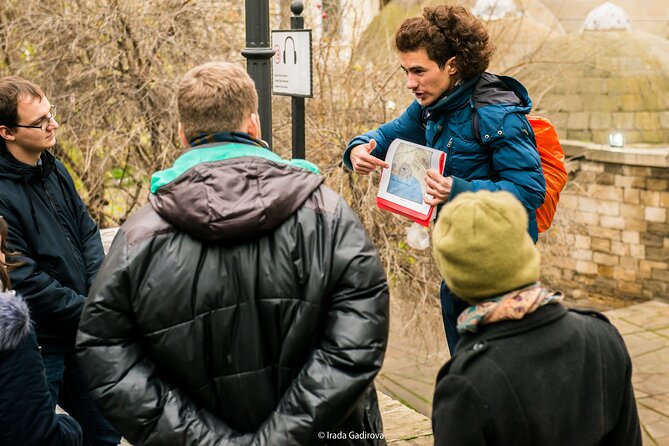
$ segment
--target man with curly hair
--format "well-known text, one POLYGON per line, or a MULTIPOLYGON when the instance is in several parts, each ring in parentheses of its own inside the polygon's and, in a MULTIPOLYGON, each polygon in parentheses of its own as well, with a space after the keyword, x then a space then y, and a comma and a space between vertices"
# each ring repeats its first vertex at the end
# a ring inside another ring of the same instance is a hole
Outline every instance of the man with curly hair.
MULTIPOLYGON (((407 18, 395 34, 395 43, 403 69, 407 76, 407 86, 417 99, 397 118, 374 130, 353 138, 344 153, 343 163, 358 174, 367 175, 379 166, 387 168, 389 164, 384 161, 388 147, 394 139, 399 138, 444 151, 447 155, 443 172, 428 170, 426 176, 427 192, 424 200, 427 204, 441 206, 463 192, 483 190, 506 190, 518 198, 528 212, 528 231, 536 243, 538 233, 535 210, 544 202, 545 182, 533 132, 526 115, 533 106, 526 89, 515 79, 486 72, 495 49, 483 24, 463 7, 443 5, 424 9, 422 17, 407 18), (475 112, 478 125, 473 126, 475 112), (473 134, 477 126, 480 135, 473 134)), ((456 318, 467 305, 451 293, 442 281, 440 297, 449 350, 453 353, 459 338, 456 328, 456 318)))

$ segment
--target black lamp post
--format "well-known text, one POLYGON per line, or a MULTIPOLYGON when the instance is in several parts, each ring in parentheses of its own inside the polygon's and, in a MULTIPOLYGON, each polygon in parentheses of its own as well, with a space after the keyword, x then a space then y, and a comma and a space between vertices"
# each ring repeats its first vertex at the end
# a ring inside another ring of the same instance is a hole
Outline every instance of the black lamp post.
POLYGON ((270 45, 269 20, 269 0, 246 0, 245 8, 246 24, 246 47, 241 53, 247 60, 247 71, 256 84, 259 100, 259 112, 262 136, 265 141, 272 147, 272 112, 271 89, 271 59, 274 53, 270 45))

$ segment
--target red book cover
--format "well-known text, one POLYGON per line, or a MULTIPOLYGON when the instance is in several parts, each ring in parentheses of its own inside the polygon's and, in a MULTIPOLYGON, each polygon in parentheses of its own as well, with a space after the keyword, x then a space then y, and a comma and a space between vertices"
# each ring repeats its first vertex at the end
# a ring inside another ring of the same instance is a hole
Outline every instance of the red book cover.
POLYGON ((426 190, 425 176, 428 169, 432 169, 438 172, 443 172, 446 154, 442 151, 399 139, 395 139, 390 145, 385 160, 391 167, 382 170, 377 197, 377 207, 402 215, 424 226, 428 226, 434 215, 434 206, 427 205, 424 201, 426 190))

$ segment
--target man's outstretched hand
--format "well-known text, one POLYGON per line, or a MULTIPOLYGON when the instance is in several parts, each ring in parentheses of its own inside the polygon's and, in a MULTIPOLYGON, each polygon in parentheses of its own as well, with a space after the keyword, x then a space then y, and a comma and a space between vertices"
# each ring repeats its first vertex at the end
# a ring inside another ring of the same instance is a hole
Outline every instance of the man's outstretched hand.
POLYGON ((376 142, 373 138, 369 143, 356 146, 351 150, 350 157, 353 169, 356 173, 363 175, 367 175, 379 166, 385 168, 389 167, 388 163, 370 154, 376 146, 376 142))

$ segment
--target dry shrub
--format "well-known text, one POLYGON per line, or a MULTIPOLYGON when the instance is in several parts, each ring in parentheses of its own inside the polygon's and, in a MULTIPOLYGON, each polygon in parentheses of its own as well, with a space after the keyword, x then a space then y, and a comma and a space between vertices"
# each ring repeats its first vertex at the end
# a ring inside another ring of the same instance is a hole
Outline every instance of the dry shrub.
MULTIPOLYGON (((104 227, 116 226, 146 201, 151 174, 170 165, 181 151, 176 134, 175 82, 191 67, 209 60, 244 61, 240 53, 245 45, 244 2, 191 0, 111 0, 104 2, 92 0, 5 0, 0 15, 1 75, 14 74, 33 80, 44 88, 52 103, 59 105, 59 145, 55 150, 73 174, 94 218, 104 227)), ((352 60, 351 47, 337 44, 338 26, 331 26, 314 44, 314 98, 307 100, 307 158, 321 167, 328 186, 340 193, 357 213, 377 246, 390 282, 395 313, 400 315, 403 327, 424 325, 423 315, 439 315, 437 295, 440 281, 429 250, 415 251, 406 244, 405 229, 411 224, 408 219, 377 209, 375 201, 378 176, 359 176, 344 169, 340 160, 346 144, 353 136, 376 127, 401 112, 412 98, 403 88, 404 82, 396 57, 370 67, 352 60), (398 103, 396 110, 387 109, 388 99, 398 103)), ((290 98, 275 96, 273 110, 274 148, 281 156, 290 157, 290 98)), ((286 24, 290 9, 273 10, 272 29, 286 24)), ((433 336, 433 331, 418 331, 425 337, 433 336)))

